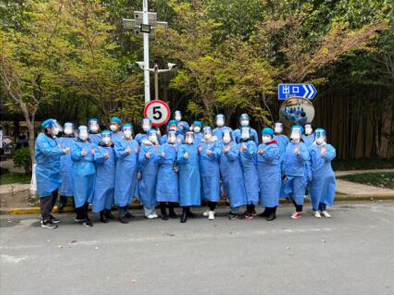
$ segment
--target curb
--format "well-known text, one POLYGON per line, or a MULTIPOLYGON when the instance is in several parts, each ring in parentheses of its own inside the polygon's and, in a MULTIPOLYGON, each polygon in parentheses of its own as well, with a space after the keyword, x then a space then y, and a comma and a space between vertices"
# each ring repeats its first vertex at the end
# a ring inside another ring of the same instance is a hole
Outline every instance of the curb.
MULTIPOLYGON (((371 201, 371 202, 379 200, 393 200, 394 196, 393 194, 383 194, 381 195, 336 195, 335 201, 371 201)), ((16 208, 0 209, 0 214, 5 215, 34 214, 40 214, 40 207, 32 207, 30 208, 16 208)), ((143 206, 138 203, 133 203, 128 207, 131 209, 141 209, 143 206)), ((74 212, 74 207, 67 207, 61 212, 65 213, 70 212, 74 212)), ((292 204, 289 200, 284 199, 280 199, 280 204, 285 204, 287 203, 292 204)), ((226 201, 222 200, 218 202, 218 205, 223 205, 227 206, 228 204, 226 201)), ((58 213, 57 205, 52 212, 58 213)), ((305 199, 305 203, 310 203, 309 199, 305 199)), ((111 210, 116 210, 116 205, 115 207, 111 210)))

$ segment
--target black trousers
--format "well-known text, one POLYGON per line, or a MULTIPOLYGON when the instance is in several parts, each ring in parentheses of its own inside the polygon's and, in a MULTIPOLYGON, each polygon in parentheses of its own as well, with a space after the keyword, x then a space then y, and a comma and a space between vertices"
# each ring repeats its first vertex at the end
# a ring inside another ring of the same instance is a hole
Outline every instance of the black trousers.
POLYGON ((48 220, 51 213, 56 203, 58 195, 58 190, 54 190, 51 195, 44 197, 40 197, 40 207, 41 215, 43 220, 48 220))

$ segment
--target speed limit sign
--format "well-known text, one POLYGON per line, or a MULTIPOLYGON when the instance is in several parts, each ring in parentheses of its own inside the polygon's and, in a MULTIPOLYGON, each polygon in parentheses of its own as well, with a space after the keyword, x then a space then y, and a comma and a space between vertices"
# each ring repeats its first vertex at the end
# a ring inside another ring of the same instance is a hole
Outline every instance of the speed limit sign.
POLYGON ((153 100, 146 104, 144 111, 144 115, 146 119, 147 118, 151 119, 153 127, 154 126, 162 126, 166 124, 169 120, 171 115, 170 109, 167 104, 163 101, 159 100, 153 100))

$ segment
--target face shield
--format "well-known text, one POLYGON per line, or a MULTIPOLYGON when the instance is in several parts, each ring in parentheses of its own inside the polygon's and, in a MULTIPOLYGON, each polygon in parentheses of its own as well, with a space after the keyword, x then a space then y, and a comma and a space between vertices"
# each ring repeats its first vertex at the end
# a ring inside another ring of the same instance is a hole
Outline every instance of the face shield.
POLYGON ((176 132, 174 131, 169 131, 167 135, 167 143, 171 144, 175 144, 176 142, 176 132))
POLYGON ((210 140, 212 137, 213 136, 211 128, 204 128, 203 132, 204 134, 204 139, 206 140, 210 140))
POLYGON ((56 119, 53 119, 51 125, 51 133, 56 136, 61 132, 63 131, 63 130, 62 126, 58 123, 56 119))
POLYGON ((99 125, 97 121, 93 120, 94 121, 90 121, 89 124, 89 131, 92 133, 97 133, 99 130, 99 125))
POLYGON ((249 126, 250 120, 248 115, 246 114, 244 114, 240 116, 240 125, 243 127, 249 126))
POLYGON ((315 132, 315 142, 319 145, 326 143, 326 134, 325 130, 321 129, 317 129, 315 132))
POLYGON ((217 127, 223 127, 225 123, 224 115, 217 115, 216 118, 216 123, 217 127))
POLYGON ((101 141, 106 145, 109 145, 111 142, 111 136, 109 132, 104 132, 106 133, 102 133, 101 137, 101 141))
POLYGON ((133 136, 133 132, 131 128, 129 127, 125 127, 127 128, 123 128, 122 132, 124 137, 129 140, 130 138, 131 140, 133 136))
POLYGON ((299 141, 301 138, 302 132, 300 128, 292 128, 292 129, 291 133, 290 138, 295 141, 299 141))
POLYGON ((88 130, 86 126, 80 126, 78 129, 78 137, 83 141, 87 140, 89 135, 88 132, 88 130))
POLYGON ((313 133, 313 129, 311 125, 310 124, 306 124, 305 127, 305 135, 311 135, 313 133))
POLYGON ((276 123, 275 124, 274 129, 275 133, 278 133, 279 134, 283 132, 283 124, 279 122, 278 122, 276 123))
POLYGON ((173 124, 172 124, 170 125, 169 126, 169 130, 172 131, 177 131, 177 125, 173 124))
POLYGON ((223 137, 222 135, 223 139, 222 137, 224 143, 227 144, 229 144, 232 140, 231 133, 227 130, 223 132, 223 137))
POLYGON ((158 143, 157 134, 155 130, 151 131, 148 134, 148 139, 151 143, 156 144, 158 143))
POLYGON ((144 132, 148 132, 151 129, 152 125, 150 120, 148 119, 144 119, 142 125, 142 130, 143 128, 144 132))
POLYGON ((73 124, 71 123, 65 123, 64 126, 64 134, 69 135, 73 135, 74 131, 73 124))
POLYGON ((186 133, 185 142, 188 144, 193 144, 194 142, 194 133, 192 132, 188 132, 186 133))
POLYGON ((182 116, 180 111, 175 111, 175 115, 174 116, 175 120, 179 122, 180 121, 182 120, 182 116))

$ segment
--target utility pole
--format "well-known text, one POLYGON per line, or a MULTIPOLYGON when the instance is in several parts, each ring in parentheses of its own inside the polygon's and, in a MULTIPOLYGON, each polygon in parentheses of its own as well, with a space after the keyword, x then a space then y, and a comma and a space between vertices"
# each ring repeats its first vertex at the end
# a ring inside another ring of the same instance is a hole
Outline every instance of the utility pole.
POLYGON ((144 75, 145 104, 147 104, 150 100, 150 88, 149 53, 149 36, 153 29, 154 30, 156 26, 162 26, 167 27, 167 22, 157 21, 157 13, 148 11, 148 0, 143 0, 143 11, 134 11, 134 19, 123 19, 123 27, 126 29, 132 29, 137 34, 143 33, 143 47, 144 59, 143 63, 144 75))

